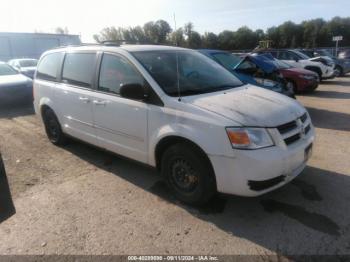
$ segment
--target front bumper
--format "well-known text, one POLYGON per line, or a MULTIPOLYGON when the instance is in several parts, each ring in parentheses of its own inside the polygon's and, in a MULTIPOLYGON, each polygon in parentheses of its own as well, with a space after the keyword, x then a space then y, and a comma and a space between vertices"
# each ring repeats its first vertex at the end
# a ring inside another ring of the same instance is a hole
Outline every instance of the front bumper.
POLYGON ((300 80, 297 84, 297 90, 300 92, 311 91, 315 90, 318 86, 319 82, 316 80, 310 80, 302 79, 304 80, 300 80))
POLYGON ((282 142, 272 147, 255 150, 235 150, 235 157, 211 155, 209 157, 213 166, 216 177, 217 187, 218 192, 243 196, 257 196, 268 192, 278 188, 286 184, 299 175, 306 166, 305 155, 305 149, 313 143, 315 135, 313 126, 307 136, 288 146, 282 142), (265 185, 270 183, 269 186, 257 189, 252 182, 260 182, 265 185))
POLYGON ((331 79, 335 77, 335 73, 334 68, 328 67, 326 69, 322 71, 322 79, 331 79))

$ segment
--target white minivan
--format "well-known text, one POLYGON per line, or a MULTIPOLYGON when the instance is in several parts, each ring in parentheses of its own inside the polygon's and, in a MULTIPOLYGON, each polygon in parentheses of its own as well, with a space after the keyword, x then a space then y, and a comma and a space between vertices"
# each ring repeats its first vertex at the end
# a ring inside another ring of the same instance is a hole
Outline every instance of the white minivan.
POLYGON ((245 85, 214 61, 195 51, 176 47, 140 45, 127 45, 117 46, 95 45, 56 49, 44 53, 39 61, 34 83, 34 102, 36 113, 42 118, 48 137, 53 144, 60 145, 64 144, 67 137, 73 137, 107 150, 157 168, 168 183, 169 187, 181 201, 192 204, 204 204, 217 192, 246 196, 256 196, 278 188, 295 178, 304 168, 310 156, 314 139, 314 128, 308 113, 302 105, 295 100, 271 91, 250 85, 245 85))

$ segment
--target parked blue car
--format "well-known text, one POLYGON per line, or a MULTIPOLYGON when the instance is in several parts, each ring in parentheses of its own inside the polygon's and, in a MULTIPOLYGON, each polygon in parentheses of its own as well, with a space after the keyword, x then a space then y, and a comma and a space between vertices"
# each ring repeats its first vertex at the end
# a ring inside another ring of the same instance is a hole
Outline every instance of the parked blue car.
POLYGON ((228 70, 243 82, 243 83, 255 85, 264 88, 286 95, 290 97, 295 98, 294 91, 287 87, 284 79, 274 61, 273 57, 267 54, 259 55, 252 55, 248 54, 242 57, 239 57, 230 53, 226 51, 219 50, 205 49, 199 49, 198 51, 203 54, 212 59, 221 65, 228 70))

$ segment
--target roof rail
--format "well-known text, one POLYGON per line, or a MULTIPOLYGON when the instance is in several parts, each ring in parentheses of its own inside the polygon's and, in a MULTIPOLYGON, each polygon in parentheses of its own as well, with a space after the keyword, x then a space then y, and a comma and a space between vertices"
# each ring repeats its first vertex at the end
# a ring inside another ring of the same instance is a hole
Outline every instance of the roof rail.
POLYGON ((117 40, 105 40, 100 42, 100 44, 106 45, 109 46, 119 46, 125 44, 135 44, 139 45, 144 44, 153 44, 155 43, 145 42, 146 41, 130 40, 119 39, 117 40))
POLYGON ((68 47, 74 47, 89 46, 95 46, 100 44, 96 43, 81 43, 81 44, 65 45, 63 45, 51 48, 50 50, 54 49, 58 49, 68 47))

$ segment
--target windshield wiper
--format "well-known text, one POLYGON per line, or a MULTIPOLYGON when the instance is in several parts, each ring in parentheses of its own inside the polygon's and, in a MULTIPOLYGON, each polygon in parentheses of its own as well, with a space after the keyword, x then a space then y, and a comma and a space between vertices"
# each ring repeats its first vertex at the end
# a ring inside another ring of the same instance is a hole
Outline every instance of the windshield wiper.
POLYGON ((212 90, 217 91, 229 89, 238 87, 244 85, 243 83, 239 85, 220 85, 213 88, 212 89, 212 90))

